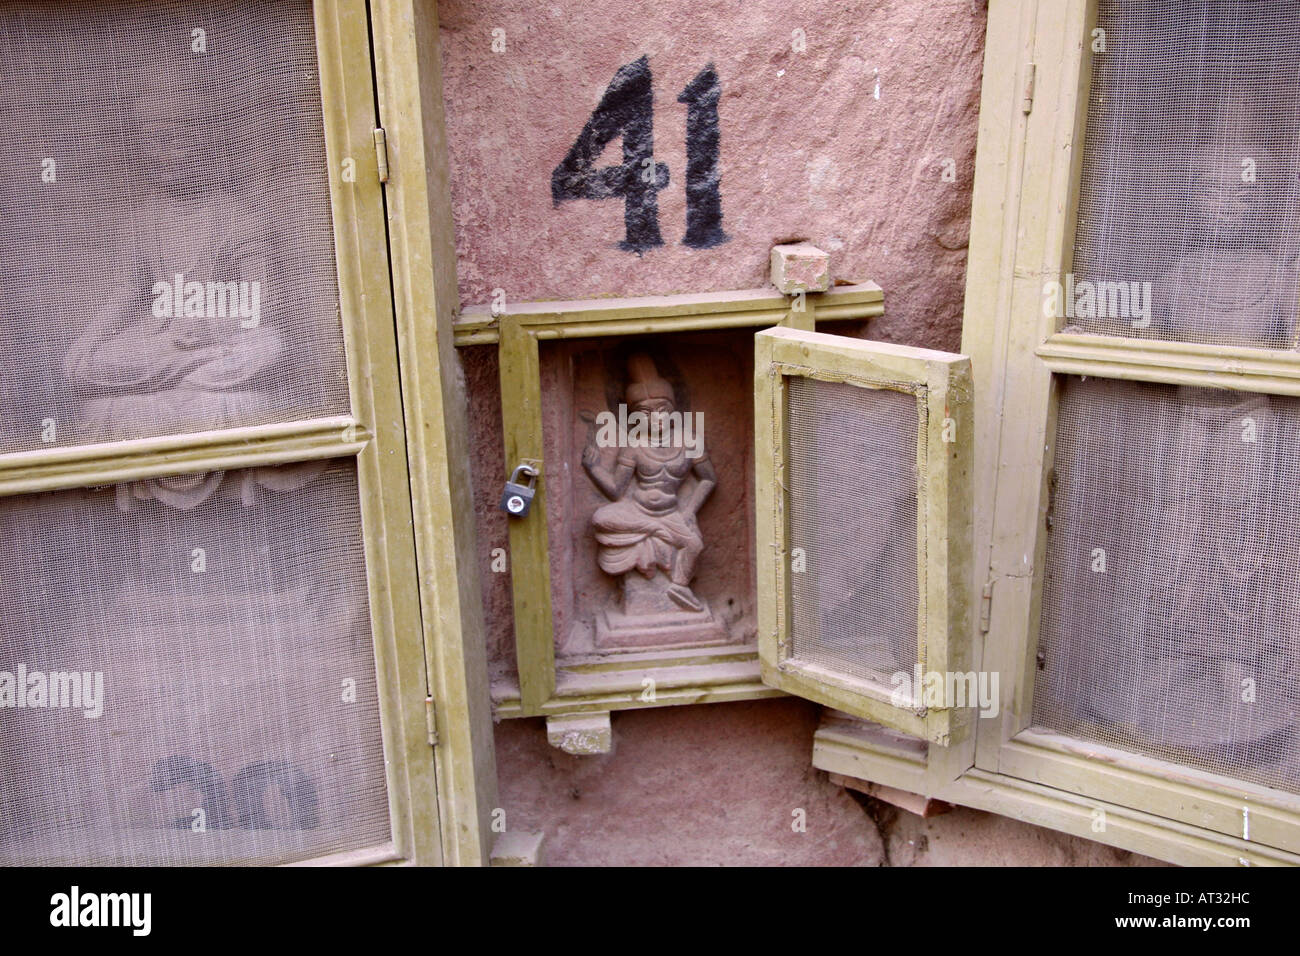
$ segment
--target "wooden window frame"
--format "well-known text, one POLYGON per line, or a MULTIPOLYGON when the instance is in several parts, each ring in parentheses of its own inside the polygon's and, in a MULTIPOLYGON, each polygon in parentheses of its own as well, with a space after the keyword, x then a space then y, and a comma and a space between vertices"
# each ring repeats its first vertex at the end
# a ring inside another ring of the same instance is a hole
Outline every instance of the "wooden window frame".
MULTIPOLYGON (((916 402, 918 430, 915 454, 917 505, 917 660, 920 674, 965 672, 970 642, 966 619, 972 573, 969 468, 972 439, 971 407, 973 391, 968 360, 963 356, 905 346, 778 328, 756 335, 755 382, 755 445, 758 525, 759 651, 764 683, 946 746, 967 723, 969 712, 948 702, 928 708, 922 698, 906 708, 893 699, 897 689, 835 673, 827 666, 802 663, 791 657, 794 632, 790 608, 787 380, 794 377, 846 383, 858 388, 895 390, 910 395, 916 402)), ((910 688, 916 696, 924 684, 910 688)))
MULTIPOLYGON (((526 461, 544 469, 540 343, 549 340, 783 326, 812 330, 817 321, 869 319, 883 313, 883 292, 875 283, 863 282, 804 296, 801 310, 775 289, 622 299, 509 304, 496 315, 486 306, 467 307, 455 324, 457 346, 497 344, 499 357, 505 458, 508 467, 526 461)), ((501 718, 562 715, 779 696, 781 692, 763 683, 755 645, 622 653, 596 661, 557 662, 554 643, 548 534, 546 522, 546 475, 542 472, 528 518, 509 522, 518 687, 494 696, 494 713, 501 718), (645 677, 655 680, 653 701, 643 696, 645 677)))
POLYGON ((1070 273, 1092 64, 1091 33, 1096 24, 1097 0, 990 0, 962 349, 971 356, 978 386, 976 441, 976 543, 985 634, 976 648, 976 666, 1003 675, 999 718, 980 721, 970 743, 917 756, 869 729, 830 718, 815 739, 814 766, 1005 814, 1175 862, 1190 864, 1300 864, 1300 796, 1032 727, 1032 699, 1046 537, 1043 532, 1056 427, 1057 375, 1082 375, 1300 396, 1300 354, 1290 351, 1212 346, 1065 332, 1042 311, 1043 283, 1070 273))
POLYGON ((349 415, 0 455, 0 496, 99 486, 160 476, 277 465, 332 458, 354 458, 356 462, 391 832, 391 837, 376 846, 313 858, 301 863, 341 865, 410 863, 437 864, 443 860, 428 716, 425 650, 413 636, 421 630, 403 425, 381 187, 374 144, 375 108, 366 0, 317 0, 313 3, 341 316, 351 408, 349 415), (343 159, 355 160, 355 181, 342 181, 343 159))

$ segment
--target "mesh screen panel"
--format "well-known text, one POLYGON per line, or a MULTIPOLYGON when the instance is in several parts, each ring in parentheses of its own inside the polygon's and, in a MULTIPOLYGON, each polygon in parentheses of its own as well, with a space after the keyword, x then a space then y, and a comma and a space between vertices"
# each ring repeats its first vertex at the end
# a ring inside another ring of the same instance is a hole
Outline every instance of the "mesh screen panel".
POLYGON ((0 289, 0 452, 347 414, 348 402, 312 12, 310 2, 0 3, 0 289))
POLYGON ((1105 31, 1106 52, 1094 55, 1072 280, 1060 305, 1073 312, 1064 322, 1089 332, 1247 346, 1292 348, 1300 299, 1300 160, 1300 95, 1300 6, 1289 0, 1150 0, 1139 2, 1100 2, 1098 26, 1105 31), (1145 311, 1130 299, 1144 290, 1129 283, 1148 283, 1145 311))
POLYGON ((1300 609, 1295 598, 1300 579, 1294 504, 1300 494, 1300 400, 1186 387, 1064 378, 1055 457, 1055 478, 1034 701, 1034 722, 1055 730, 1281 789, 1300 791, 1300 741, 1296 733, 1300 700, 1300 609))
POLYGON ((788 414, 788 491, 790 548, 804 551, 806 571, 791 573, 792 659, 890 686, 890 677, 901 670, 910 676, 918 660, 917 482, 918 402, 912 394, 798 377, 787 378, 788 414))
POLYGON ((142 482, 113 488, 10 497, 0 500, 0 863, 159 864, 279 863, 387 842, 390 830, 355 466, 351 459, 142 482), (102 673, 102 694, 94 695, 94 678, 80 678, 81 691, 52 675, 102 673), (28 707, 16 708, 15 683, 25 672, 28 707), (31 694, 44 683, 45 705, 31 694))

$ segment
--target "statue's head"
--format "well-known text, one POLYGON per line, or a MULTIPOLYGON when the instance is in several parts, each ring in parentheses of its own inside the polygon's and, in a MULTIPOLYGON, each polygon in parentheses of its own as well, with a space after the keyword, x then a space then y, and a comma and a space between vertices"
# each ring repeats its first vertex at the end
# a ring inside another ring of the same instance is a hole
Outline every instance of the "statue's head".
POLYGON ((662 424, 665 416, 675 410, 675 395, 671 383, 660 377, 652 359, 644 353, 636 353, 628 359, 629 381, 626 392, 626 401, 630 409, 646 414, 653 423, 662 424))
POLYGON ((144 176, 153 185, 173 191, 203 190, 220 185, 235 157, 234 145, 237 118, 229 104, 218 98, 214 90, 194 80, 166 83, 160 79, 146 83, 132 104, 131 117, 136 134, 137 160, 144 176))
POLYGON ((1279 208, 1288 205, 1295 190, 1296 171, 1292 138, 1273 117, 1261 112, 1260 104, 1240 95, 1230 96, 1208 122, 1195 132, 1191 147, 1185 153, 1186 168, 1177 173, 1184 182, 1187 202, 1207 239, 1217 244, 1229 240, 1266 247, 1278 229, 1279 208))
POLYGON ((1187 187, 1191 205, 1200 221, 1221 240, 1258 232, 1267 222, 1267 214, 1275 191, 1260 182, 1242 178, 1243 169, 1242 158, 1237 153, 1262 165, 1262 151, 1245 152, 1251 147, 1244 144, 1227 157, 1213 153, 1203 154, 1194 158, 1188 171, 1187 187))

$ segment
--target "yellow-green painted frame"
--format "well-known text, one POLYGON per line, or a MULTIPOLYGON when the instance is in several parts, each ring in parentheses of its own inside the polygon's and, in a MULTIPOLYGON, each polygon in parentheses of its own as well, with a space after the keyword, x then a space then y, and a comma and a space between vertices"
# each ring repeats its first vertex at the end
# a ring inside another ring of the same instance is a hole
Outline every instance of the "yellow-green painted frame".
POLYGON ((493 695, 497 717, 554 716, 586 712, 759 698, 780 693, 762 682, 755 646, 629 653, 557 663, 554 646, 542 423, 542 401, 539 344, 545 340, 695 331, 780 325, 811 329, 818 320, 867 319, 883 314, 883 292, 874 282, 837 286, 828 292, 790 298, 771 288, 745 291, 619 299, 509 304, 498 313, 484 306, 465 309, 456 326, 456 345, 498 344, 505 455, 509 468, 526 461, 541 471, 529 517, 509 522, 518 686, 493 695), (646 693, 645 677, 654 679, 654 693, 646 693))
POLYGON ((1044 528, 1056 421, 1056 375, 1073 374, 1300 395, 1300 360, 1293 351, 1215 348, 1192 344, 1066 333, 1042 312, 1043 284, 1071 272, 1077 198, 1092 65, 1091 41, 1097 0, 990 0, 963 334, 978 385, 976 429, 976 556, 980 575, 981 638, 974 646, 974 666, 1001 673, 998 717, 979 721, 969 744, 916 757, 862 728, 829 718, 815 736, 814 766, 1026 820, 1183 864, 1300 864, 1300 797, 1031 727, 1033 683, 1045 542, 1044 528))
MULTIPOLYGON (((409 635, 421 635, 434 707, 437 818, 426 820, 432 839, 441 838, 442 860, 449 865, 488 865, 500 818, 483 620, 477 569, 469 469, 467 399, 454 348, 453 320, 458 307, 456 262, 443 105, 442 72, 436 4, 423 0, 371 0, 373 36, 379 113, 385 134, 388 172, 386 191, 393 306, 401 368, 401 406, 392 408, 392 427, 406 426, 415 559, 418 566, 418 599, 423 613, 409 635)), ((382 229, 373 239, 383 242, 382 229)))
POLYGON ((893 698, 896 690, 793 659, 789 518, 787 381, 795 376, 844 383, 862 388, 893 389, 915 397, 919 427, 915 452, 917 489, 917 658, 922 674, 964 672, 969 655, 968 611, 972 563, 970 490, 973 390, 967 357, 922 349, 779 327, 756 334, 754 374, 756 489, 758 532, 759 650, 762 679, 772 686, 945 746, 965 723, 962 712, 950 705, 929 707, 915 699, 908 707, 893 698))
POLYGON ((348 416, 0 455, 0 496, 108 484, 154 476, 271 465, 333 457, 356 457, 392 836, 381 845, 306 861, 324 864, 442 863, 435 770, 429 731, 424 649, 419 640, 420 620, 410 502, 381 189, 372 139, 376 120, 366 0, 315 0, 314 11, 342 321, 352 413, 348 416), (354 160, 356 177, 345 182, 341 172, 346 159, 354 160))

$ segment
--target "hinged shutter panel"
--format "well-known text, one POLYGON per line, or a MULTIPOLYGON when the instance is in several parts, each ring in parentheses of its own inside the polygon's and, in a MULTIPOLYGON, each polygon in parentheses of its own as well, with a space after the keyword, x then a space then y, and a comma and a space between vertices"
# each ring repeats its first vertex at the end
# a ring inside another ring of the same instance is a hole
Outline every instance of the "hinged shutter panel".
POLYGON ((760 659, 766 684, 940 743, 948 743, 954 727, 954 704, 963 704, 964 670, 970 638, 971 519, 970 514, 971 387, 969 361, 964 356, 779 327, 756 335, 755 402, 760 659))
POLYGON ((165 865, 439 861, 436 770, 425 724, 426 660, 422 644, 381 188, 368 162, 376 116, 365 0, 144 4, 118 1, 0 4, 0 120, 9 148, 0 155, 0 639, 0 864, 165 865))

